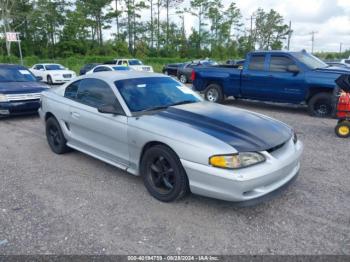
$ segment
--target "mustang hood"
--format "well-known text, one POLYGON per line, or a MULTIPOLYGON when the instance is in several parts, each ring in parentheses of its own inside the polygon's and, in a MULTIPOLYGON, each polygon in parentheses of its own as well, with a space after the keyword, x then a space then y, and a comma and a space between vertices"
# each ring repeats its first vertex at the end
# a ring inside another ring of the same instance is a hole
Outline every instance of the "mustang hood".
POLYGON ((232 146, 239 152, 246 152, 263 151, 271 149, 284 143, 290 139, 292 135, 292 130, 286 125, 276 120, 257 114, 247 111, 235 108, 231 108, 215 104, 203 102, 168 108, 168 109, 157 114, 159 116, 181 122, 189 126, 221 140, 232 146))
POLYGON ((34 93, 43 91, 48 89, 48 86, 46 84, 38 82, 0 82, 0 93, 8 94, 19 93, 34 93))

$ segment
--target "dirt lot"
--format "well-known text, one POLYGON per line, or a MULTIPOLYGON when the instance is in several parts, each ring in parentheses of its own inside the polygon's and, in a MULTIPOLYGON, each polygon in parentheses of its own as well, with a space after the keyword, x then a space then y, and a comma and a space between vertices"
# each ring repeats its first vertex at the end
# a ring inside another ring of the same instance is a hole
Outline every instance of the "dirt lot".
POLYGON ((54 154, 50 151, 45 139, 43 127, 37 116, 21 117, 0 120, 0 254, 186 254, 350 254, 350 139, 344 140, 335 137, 334 128, 336 121, 331 119, 318 119, 309 117, 304 108, 299 108, 240 101, 228 101, 227 106, 237 106, 260 112, 284 121, 294 127, 305 146, 301 172, 297 181, 278 198, 254 207, 246 208, 237 208, 231 203, 206 198, 192 195, 183 201, 170 204, 161 203, 149 196, 139 178, 127 174, 113 167, 78 152, 74 152, 60 156, 54 154))

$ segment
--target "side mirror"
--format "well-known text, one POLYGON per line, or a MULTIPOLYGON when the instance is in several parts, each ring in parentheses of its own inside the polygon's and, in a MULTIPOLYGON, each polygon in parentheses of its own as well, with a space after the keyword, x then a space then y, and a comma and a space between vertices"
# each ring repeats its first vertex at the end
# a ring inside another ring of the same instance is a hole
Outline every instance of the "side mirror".
POLYGON ((36 80, 38 81, 42 81, 43 79, 44 78, 40 76, 36 76, 36 80))
POLYGON ((98 108, 98 112, 101 113, 107 114, 120 115, 125 115, 124 111, 118 101, 117 100, 114 104, 108 105, 104 105, 98 108))
POLYGON ((299 68, 295 65, 289 65, 287 69, 287 71, 292 73, 297 74, 300 72, 299 68))

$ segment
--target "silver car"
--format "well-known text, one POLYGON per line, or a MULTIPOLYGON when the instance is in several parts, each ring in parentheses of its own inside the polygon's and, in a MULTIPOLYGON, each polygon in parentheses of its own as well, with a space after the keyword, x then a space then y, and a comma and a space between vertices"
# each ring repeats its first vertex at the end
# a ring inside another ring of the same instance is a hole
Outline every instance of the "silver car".
POLYGON ((246 203, 253 202, 265 196, 270 195, 289 184, 298 174, 300 167, 300 158, 303 147, 291 128, 281 122, 259 114, 236 108, 204 102, 201 97, 177 81, 161 74, 126 71, 117 73, 111 72, 104 72, 77 78, 71 82, 43 93, 41 99, 40 115, 46 126, 47 140, 53 152, 61 154, 73 148, 124 170, 134 175, 142 176, 145 186, 151 195, 160 201, 169 202, 180 198, 189 192, 218 199, 246 203))

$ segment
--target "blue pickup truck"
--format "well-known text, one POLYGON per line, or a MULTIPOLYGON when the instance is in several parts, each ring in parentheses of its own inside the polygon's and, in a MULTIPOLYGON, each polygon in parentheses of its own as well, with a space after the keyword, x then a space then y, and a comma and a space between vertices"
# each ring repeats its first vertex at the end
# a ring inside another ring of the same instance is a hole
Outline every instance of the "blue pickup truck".
POLYGON ((321 117, 330 116, 333 110, 332 96, 335 85, 335 81, 341 74, 350 74, 350 70, 342 68, 332 67, 328 65, 312 55, 304 51, 298 52, 272 51, 249 52, 242 68, 231 68, 215 67, 195 68, 192 73, 193 88, 197 91, 204 93, 206 100, 213 102, 223 102, 226 97, 232 96, 237 99, 249 99, 285 103, 301 104, 306 103, 311 115, 321 117))
POLYGON ((26 67, 18 65, 0 64, 0 118, 6 116, 18 114, 36 113, 40 105, 40 101, 41 92, 50 88, 45 84, 40 82, 40 78, 36 78, 26 67))

